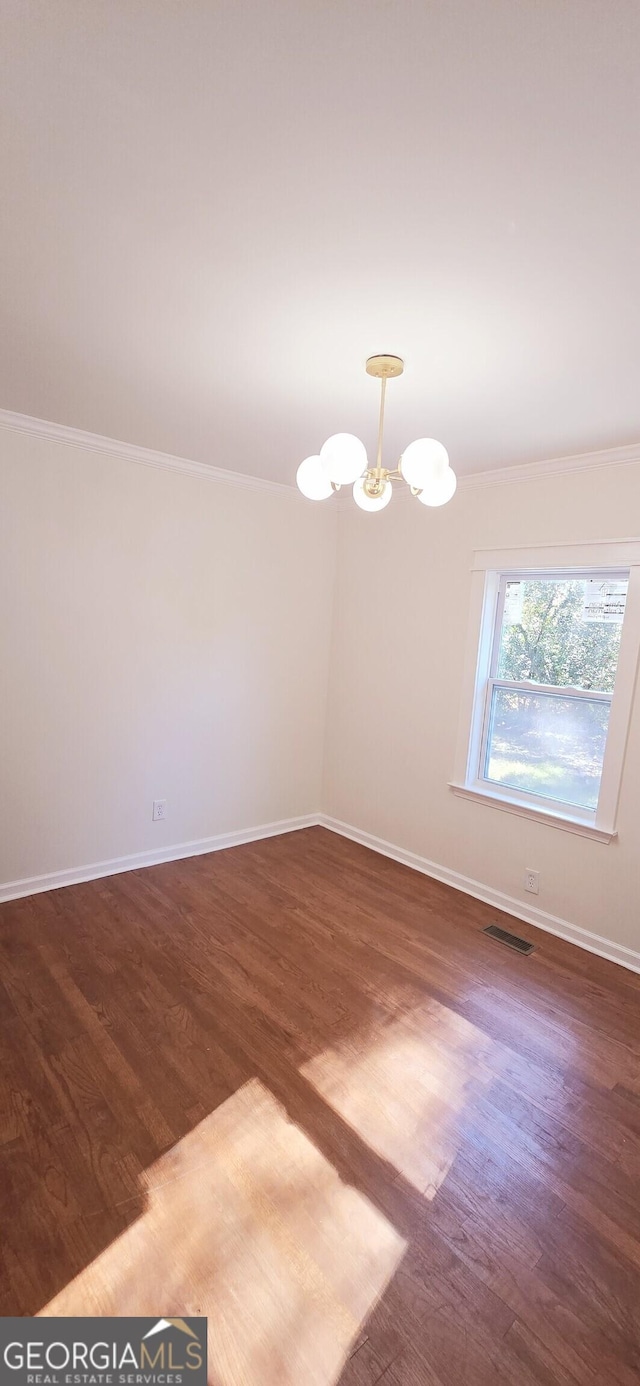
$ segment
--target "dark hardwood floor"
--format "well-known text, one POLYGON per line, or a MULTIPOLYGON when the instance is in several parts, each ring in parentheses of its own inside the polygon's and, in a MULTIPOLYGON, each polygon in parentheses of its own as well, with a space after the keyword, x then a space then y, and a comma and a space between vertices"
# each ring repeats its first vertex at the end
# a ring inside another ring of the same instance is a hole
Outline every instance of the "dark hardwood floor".
POLYGON ((628 1386, 640 1382, 640 978, 319 828, 205 856, 99 880, 4 905, 0 910, 0 1141, 2 1225, 0 1256, 1 1313, 208 1314, 210 1381, 217 1386, 467 1386, 572 1383, 581 1386, 628 1386), (493 920, 536 942, 530 958, 514 955, 479 932, 493 920))

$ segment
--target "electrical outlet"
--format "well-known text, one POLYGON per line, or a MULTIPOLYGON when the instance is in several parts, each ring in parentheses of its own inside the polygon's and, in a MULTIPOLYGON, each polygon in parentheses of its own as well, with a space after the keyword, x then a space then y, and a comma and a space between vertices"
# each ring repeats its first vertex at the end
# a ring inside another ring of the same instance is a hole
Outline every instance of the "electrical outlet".
POLYGON ((153 808, 152 817, 153 821, 158 821, 166 819, 166 799, 153 800, 153 808))
POLYGON ((538 894, 539 892, 539 872, 535 870, 527 869, 525 871, 525 890, 531 893, 538 894))

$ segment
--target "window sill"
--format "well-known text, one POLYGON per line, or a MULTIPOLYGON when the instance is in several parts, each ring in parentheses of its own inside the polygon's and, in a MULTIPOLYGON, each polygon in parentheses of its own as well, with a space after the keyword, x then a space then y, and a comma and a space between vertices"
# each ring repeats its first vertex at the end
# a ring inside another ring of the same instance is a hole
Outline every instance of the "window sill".
POLYGON ((488 790, 465 786, 451 781, 450 787, 457 796, 488 805, 500 810, 538 821, 547 825, 587 837, 599 842, 608 843, 618 835, 613 828, 605 829, 563 813, 555 813, 546 809, 542 809, 502 795, 495 794, 488 790))

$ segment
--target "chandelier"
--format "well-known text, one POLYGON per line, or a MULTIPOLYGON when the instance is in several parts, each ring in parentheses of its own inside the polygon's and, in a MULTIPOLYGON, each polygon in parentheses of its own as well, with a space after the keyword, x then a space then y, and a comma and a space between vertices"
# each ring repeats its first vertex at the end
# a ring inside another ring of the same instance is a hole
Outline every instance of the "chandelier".
POLYGON ((353 498, 361 509, 372 512, 384 509, 392 498, 392 482, 402 480, 409 486, 412 495, 425 505, 440 506, 449 501, 455 492, 457 482, 444 446, 433 438, 421 438, 408 445, 396 467, 390 470, 382 466, 382 452, 385 398, 387 380, 402 375, 404 368, 403 360, 395 355, 383 354, 367 358, 366 367, 367 374, 381 380, 381 391, 376 465, 370 467, 364 443, 350 433, 335 434, 323 444, 319 454, 308 457, 299 465, 296 478, 299 489, 310 500, 326 499, 346 485, 353 485, 353 498))

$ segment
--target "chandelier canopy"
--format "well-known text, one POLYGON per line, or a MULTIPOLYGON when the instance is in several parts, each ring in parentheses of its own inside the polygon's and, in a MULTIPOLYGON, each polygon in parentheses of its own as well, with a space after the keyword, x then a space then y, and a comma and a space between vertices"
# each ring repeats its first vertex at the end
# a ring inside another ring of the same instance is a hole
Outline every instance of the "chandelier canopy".
POLYGON ((421 438, 409 444, 395 468, 391 470, 382 466, 382 457, 386 380, 403 374, 404 364, 400 357, 384 354, 370 357, 366 363, 366 372, 381 381, 381 392, 376 466, 370 466, 364 444, 352 434, 340 433, 332 436, 323 444, 319 454, 308 457, 298 467, 296 479, 299 489, 309 500, 327 499, 345 485, 353 485, 353 498, 361 509, 372 512, 384 509, 392 498, 392 482, 402 480, 409 486, 412 494, 422 503, 429 506, 441 506, 454 496, 457 482, 444 446, 433 438, 421 438))

